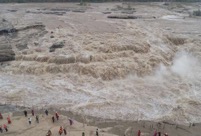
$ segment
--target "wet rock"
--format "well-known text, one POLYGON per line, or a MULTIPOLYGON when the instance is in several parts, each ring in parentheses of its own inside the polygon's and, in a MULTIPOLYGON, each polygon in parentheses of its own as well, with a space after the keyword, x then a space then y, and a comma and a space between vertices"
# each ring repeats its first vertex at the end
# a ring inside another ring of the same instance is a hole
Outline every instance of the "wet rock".
POLYGON ((13 51, 11 46, 7 45, 0 45, 0 62, 8 61, 15 60, 15 55, 14 51, 13 51))
POLYGON ((57 42, 59 43, 55 43, 49 48, 49 52, 54 52, 56 50, 54 49, 61 48, 64 46, 64 42, 57 42))
POLYGON ((34 42, 34 45, 37 46, 40 44, 38 42, 34 42))
POLYGON ((12 10, 8 10, 6 11, 13 12, 17 12, 17 10, 10 9, 12 10))
POLYGON ((66 11, 67 12, 71 10, 69 9, 60 9, 54 8, 56 9, 49 9, 52 11, 66 11))
POLYGON ((17 110, 19 110, 16 106, 8 105, 6 105, 0 104, 0 109, 1 113, 13 112, 17 110))
POLYGON ((61 11, 63 12, 59 11, 53 11, 55 12, 51 11, 44 11, 46 12, 38 11, 26 11, 26 13, 37 14, 49 14, 58 15, 62 15, 66 14, 66 10, 65 12, 61 11))
POLYGON ((11 23, 4 19, 0 19, 0 36, 6 34, 12 33, 16 32, 16 30, 11 23))
POLYGON ((45 29, 45 25, 43 25, 43 24, 39 22, 40 23, 38 23, 24 27, 16 29, 18 30, 16 31, 23 31, 31 29, 45 29))
POLYGON ((104 11, 106 12, 101 12, 104 14, 111 14, 113 12, 104 11))
POLYGON ((112 16, 108 16, 108 18, 115 19, 138 19, 139 17, 131 15, 110 15, 112 16))
POLYGON ((126 14, 132 14, 136 11, 132 10, 123 10, 125 11, 121 11, 121 13, 126 14))
POLYGON ((85 13, 85 10, 81 9, 74 9, 76 10, 72 10, 72 12, 85 13))
POLYGON ((21 50, 28 49, 27 44, 28 43, 19 43, 21 44, 17 44, 16 47, 17 49, 21 51, 21 50))

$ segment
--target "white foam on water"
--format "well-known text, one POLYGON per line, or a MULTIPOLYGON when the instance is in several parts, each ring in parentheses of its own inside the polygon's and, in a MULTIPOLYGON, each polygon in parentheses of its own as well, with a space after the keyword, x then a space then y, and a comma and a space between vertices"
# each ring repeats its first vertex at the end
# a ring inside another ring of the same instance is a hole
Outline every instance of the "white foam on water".
POLYGON ((4 102, 5 100, 20 104, 30 106, 39 106, 51 105, 53 106, 58 105, 77 112, 100 117, 116 119, 131 119, 137 120, 141 119, 154 120, 162 120, 164 119, 173 120, 180 123, 187 122, 201 122, 201 92, 200 94, 201 86, 201 67, 199 59, 191 54, 184 52, 178 52, 174 59, 172 66, 168 67, 162 64, 157 68, 153 74, 143 77, 139 77, 132 74, 123 79, 120 79, 108 81, 104 81, 90 77, 85 77, 85 78, 74 75, 44 75, 40 77, 31 75, 16 75, 1 73, 0 80, 0 92, 1 90, 0 102, 4 102), (180 115, 180 110, 184 110, 184 115, 180 115), (195 111, 197 116, 193 115, 195 111))
POLYGON ((183 17, 176 15, 165 15, 167 16, 163 16, 160 18, 167 20, 179 20, 183 19, 183 17))

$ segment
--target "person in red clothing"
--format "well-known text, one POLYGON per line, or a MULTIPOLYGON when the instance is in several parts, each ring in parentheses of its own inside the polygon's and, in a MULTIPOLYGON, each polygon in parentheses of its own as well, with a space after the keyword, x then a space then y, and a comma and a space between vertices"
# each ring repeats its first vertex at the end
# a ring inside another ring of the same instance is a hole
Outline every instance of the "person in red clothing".
POLYGON ((138 130, 138 136, 141 136, 141 132, 142 131, 138 130))
POLYGON ((3 117, 1 113, 0 114, 0 119, 3 119, 3 117))
POLYGON ((157 131, 155 129, 154 134, 153 136, 157 136, 157 131))
POLYGON ((7 118, 8 124, 11 124, 11 120, 9 116, 7 118))
POLYGON ((57 112, 56 111, 55 115, 57 119, 58 120, 59 120, 59 116, 57 112))
POLYGON ((6 124, 3 125, 5 126, 3 126, 6 132, 8 131, 6 124))
POLYGON ((59 134, 62 135, 63 131, 62 125, 61 127, 60 125, 59 134))

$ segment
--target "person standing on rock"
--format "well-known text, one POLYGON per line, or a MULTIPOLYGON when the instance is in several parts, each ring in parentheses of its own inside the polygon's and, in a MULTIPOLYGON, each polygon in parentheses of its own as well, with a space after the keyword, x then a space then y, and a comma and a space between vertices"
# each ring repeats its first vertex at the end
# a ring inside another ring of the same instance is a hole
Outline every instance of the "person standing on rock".
POLYGON ((8 129, 6 125, 7 124, 4 124, 4 128, 7 133, 8 129))
POLYGON ((138 136, 141 136, 141 132, 142 131, 138 130, 138 136))
POLYGON ((63 131, 62 125, 61 127, 60 125, 59 134, 62 135, 63 131))
POLYGON ((45 113, 48 117, 48 110, 46 108, 45 113))
POLYGON ((69 123, 71 127, 73 124, 73 120, 71 119, 69 119, 69 123))
POLYGON ((165 132, 164 136, 168 136, 167 132, 166 134, 165 132))
POLYGON ((31 122, 32 118, 30 118, 32 117, 28 118, 29 125, 31 125, 31 122))
POLYGON ((96 136, 99 136, 99 133, 97 128, 96 132, 96 136))
POLYGON ((85 132, 82 132, 82 136, 85 136, 85 132))
POLYGON ((67 132, 65 128, 62 130, 64 131, 64 135, 67 135, 67 132))
POLYGON ((11 120, 9 116, 7 118, 8 124, 11 124, 11 120))
POLYGON ((27 117, 27 111, 25 109, 24 112, 25 117, 27 117))
POLYGON ((45 135, 47 136, 51 136, 52 134, 51 130, 48 130, 47 134, 45 135))
POLYGON ((3 133, 3 129, 1 125, 0 126, 0 133, 3 133))
POLYGON ((1 113, 0 114, 0 119, 3 119, 3 117, 1 113))
POLYGON ((57 112, 56 111, 55 115, 57 119, 58 120, 59 120, 59 116, 57 112))
POLYGON ((157 129, 156 131, 155 129, 154 134, 153 136, 157 136, 157 129))
POLYGON ((36 115, 36 122, 39 123, 39 117, 40 116, 36 115))
POLYGON ((34 116, 34 109, 31 110, 32 116, 34 116))
POLYGON ((52 121, 54 124, 55 121, 55 117, 53 115, 52 117, 52 121))

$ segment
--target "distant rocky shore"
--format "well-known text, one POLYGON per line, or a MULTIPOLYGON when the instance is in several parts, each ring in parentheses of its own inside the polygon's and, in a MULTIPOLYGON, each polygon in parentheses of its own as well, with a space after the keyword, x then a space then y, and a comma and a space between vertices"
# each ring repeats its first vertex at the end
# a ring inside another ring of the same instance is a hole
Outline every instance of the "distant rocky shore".
MULTIPOLYGON (((152 134, 155 130, 160 131, 163 135, 163 133, 167 133, 171 136, 174 136, 175 134, 184 136, 188 136, 190 135, 194 136, 198 136, 200 135, 201 123, 189 124, 179 125, 172 122, 164 121, 159 122, 149 121, 139 120, 141 121, 131 121, 115 120, 98 118, 90 116, 81 115, 70 111, 66 111, 52 108, 48 108, 49 113, 54 115, 54 112, 57 111, 60 115, 69 117, 74 119, 79 122, 86 123, 88 127, 89 126, 96 126, 101 129, 103 129, 110 128, 108 132, 117 135, 121 136, 125 134, 126 136, 130 136, 130 134, 135 134, 140 129, 144 136, 148 136, 152 134)), ((0 106, 0 110, 3 114, 4 113, 12 112, 13 116, 23 116, 23 110, 25 110, 26 109, 29 113, 31 110, 30 106, 29 108, 24 107, 9 105, 5 104, 1 104, 0 106)), ((35 110, 36 113, 44 114, 45 109, 41 109, 39 110, 35 110)))

